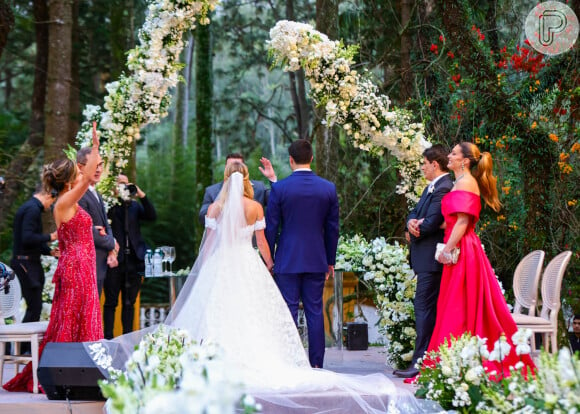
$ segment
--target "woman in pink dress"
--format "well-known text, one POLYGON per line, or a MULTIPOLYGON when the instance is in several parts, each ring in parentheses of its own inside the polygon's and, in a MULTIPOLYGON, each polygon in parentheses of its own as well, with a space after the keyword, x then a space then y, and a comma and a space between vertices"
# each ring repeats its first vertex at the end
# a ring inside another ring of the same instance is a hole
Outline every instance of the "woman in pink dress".
MULTIPOLYGON (((482 197, 487 205, 497 212, 500 208, 495 178, 492 174, 493 164, 491 154, 487 152, 481 153, 477 146, 468 142, 462 142, 454 147, 448 157, 449 161, 448 168, 453 171, 456 178, 453 189, 442 199, 442 213, 446 222, 445 235, 445 247, 438 260, 444 265, 437 308, 437 316, 435 328, 427 351, 435 351, 450 336, 458 337, 467 332, 486 339, 489 351, 503 333, 511 346, 510 352, 501 364, 497 362, 486 363, 486 368, 499 374, 509 375, 508 367, 517 363, 521 359, 516 353, 511 338, 517 328, 509 310, 492 267, 474 230, 480 214, 482 197), (456 247, 461 250, 456 264, 451 263, 451 251, 456 247)), ((527 367, 536 369, 529 355, 523 355, 522 360, 527 367)))
MULTIPOLYGON (((86 175, 79 173, 75 162, 68 159, 58 160, 44 167, 42 175, 43 186, 47 192, 58 191, 58 198, 54 208, 54 216, 57 227, 60 255, 57 268, 53 277, 55 288, 49 324, 44 338, 39 348, 40 355, 47 342, 74 342, 95 341, 103 338, 102 320, 99 300, 97 292, 95 251, 92 233, 92 219, 77 203, 89 187, 90 179, 101 159, 98 151, 99 143, 94 125, 93 132, 93 148, 86 165, 86 175)), ((2 387, 9 391, 32 392, 32 367, 30 362, 25 369, 2 387)))

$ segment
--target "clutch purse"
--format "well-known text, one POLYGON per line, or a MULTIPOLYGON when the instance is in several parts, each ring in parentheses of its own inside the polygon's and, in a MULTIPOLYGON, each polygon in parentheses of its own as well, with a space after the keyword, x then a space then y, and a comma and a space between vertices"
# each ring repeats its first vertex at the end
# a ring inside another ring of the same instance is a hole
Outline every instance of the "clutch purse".
MULTIPOLYGON (((456 264, 458 260, 460 252, 460 249, 456 247, 452 249, 450 253, 451 255, 451 262, 452 264, 456 264)), ((446 245, 443 243, 437 243, 436 248, 435 256, 435 260, 440 261, 439 259, 446 245)))

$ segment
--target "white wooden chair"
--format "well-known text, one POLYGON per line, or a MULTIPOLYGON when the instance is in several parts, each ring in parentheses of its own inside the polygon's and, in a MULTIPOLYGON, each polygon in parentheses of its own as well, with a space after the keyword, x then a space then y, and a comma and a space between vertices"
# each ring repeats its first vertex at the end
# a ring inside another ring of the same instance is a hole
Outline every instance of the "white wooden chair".
MULTIPOLYGON (((3 371, 5 362, 15 364, 17 373, 20 365, 32 362, 33 384, 33 392, 38 394, 38 382, 37 371, 39 359, 39 345, 43 338, 49 322, 34 322, 5 324, 5 319, 18 315, 21 300, 22 296, 20 283, 16 277, 8 282, 9 289, 0 289, 0 384, 3 384, 3 371), (20 355, 20 342, 31 342, 31 355, 20 355), (5 355, 5 343, 14 343, 12 355, 5 355)), ((9 272, 13 272, 9 267, 2 264, 9 272)))
POLYGON ((543 337, 543 345, 545 350, 554 353, 558 351, 557 344, 558 314, 561 307, 560 294, 563 277, 567 266, 571 258, 571 251, 566 251, 559 254, 550 261, 543 272, 541 287, 542 308, 540 316, 534 316, 522 314, 514 314, 513 316, 518 328, 528 328, 534 333, 541 333, 543 337))
POLYGON ((538 288, 544 260, 545 252, 541 250, 535 250, 524 257, 517 266, 514 273, 513 284, 513 289, 515 297, 515 302, 513 314, 524 314, 524 308, 529 316, 535 316, 535 312, 538 294, 538 288))

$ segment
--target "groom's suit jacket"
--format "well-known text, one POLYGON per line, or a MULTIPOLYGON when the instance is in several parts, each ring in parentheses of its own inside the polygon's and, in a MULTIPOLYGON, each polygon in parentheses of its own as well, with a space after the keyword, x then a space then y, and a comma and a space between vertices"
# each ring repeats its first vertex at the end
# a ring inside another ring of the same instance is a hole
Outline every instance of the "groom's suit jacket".
POLYGON ((95 246, 96 258, 96 263, 97 281, 103 282, 107 273, 107 258, 109 251, 113 250, 115 246, 115 240, 110 226, 107 217, 104 204, 100 196, 97 197, 88 189, 78 203, 91 217, 93 222, 93 237, 95 246), (105 228, 106 232, 106 236, 101 236, 95 226, 101 226, 105 228))
POLYGON ((303 273, 324 273, 328 271, 328 266, 335 264, 336 255, 339 233, 339 207, 335 184, 319 177, 311 171, 296 171, 288 177, 272 185, 266 216, 267 226, 265 232, 267 240, 275 262, 274 272, 278 274, 303 273))
MULTIPOLYGON (((223 180, 222 182, 216 183, 210 186, 206 187, 201 207, 199 213, 199 221, 203 226, 205 223, 205 216, 210 205, 216 200, 223 185, 223 180)), ((250 180, 254 191, 254 200, 260 203, 263 207, 265 209, 268 203, 269 191, 262 181, 250 180)))
POLYGON ((411 242, 410 252, 411 258, 411 266, 416 273, 431 272, 441 271, 442 265, 434 259, 435 252, 437 243, 443 242, 444 232, 440 227, 444 220, 441 211, 441 201, 444 195, 448 193, 454 185, 449 175, 445 175, 435 182, 433 190, 429 191, 430 186, 426 187, 419 201, 407 218, 407 222, 412 219, 419 219, 424 218, 423 222, 420 226, 420 236, 416 237, 410 234, 411 242))

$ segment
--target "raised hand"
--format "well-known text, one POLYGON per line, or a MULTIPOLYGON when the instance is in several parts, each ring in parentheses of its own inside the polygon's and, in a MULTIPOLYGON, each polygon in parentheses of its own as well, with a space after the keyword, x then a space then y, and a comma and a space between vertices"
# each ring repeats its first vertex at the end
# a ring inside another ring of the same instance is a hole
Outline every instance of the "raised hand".
POLYGON ((96 121, 93 121, 92 126, 92 138, 93 148, 97 148, 98 150, 99 144, 99 139, 97 131, 97 125, 96 121))
POLYGON ((271 163, 269 159, 263 157, 259 160, 262 164, 263 165, 259 167, 260 172, 270 181, 272 182, 276 182, 277 178, 275 172, 271 163))

